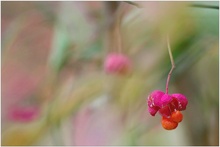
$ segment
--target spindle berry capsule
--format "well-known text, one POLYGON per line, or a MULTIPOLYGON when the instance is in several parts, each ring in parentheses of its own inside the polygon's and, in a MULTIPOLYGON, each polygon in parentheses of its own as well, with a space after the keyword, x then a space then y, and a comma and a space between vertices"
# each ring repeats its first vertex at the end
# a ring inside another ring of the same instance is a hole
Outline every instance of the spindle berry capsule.
POLYGON ((188 103, 188 102, 187 98, 183 95, 178 93, 174 94, 169 94, 165 93, 162 91, 158 90, 154 90, 147 98, 148 108, 149 113, 153 116, 158 112, 162 116, 162 120, 161 123, 164 129, 170 130, 175 129, 178 125, 183 119, 183 114, 179 111, 181 111, 185 110, 188 103))

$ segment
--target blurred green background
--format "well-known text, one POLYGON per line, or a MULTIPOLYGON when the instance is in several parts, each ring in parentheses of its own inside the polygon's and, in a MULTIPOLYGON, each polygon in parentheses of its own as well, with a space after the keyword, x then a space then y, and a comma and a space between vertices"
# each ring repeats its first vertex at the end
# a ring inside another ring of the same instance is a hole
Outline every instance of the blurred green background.
POLYGON ((21 2, 11 2, 3 1, 1 5, 1 9, 2 77, 2 111, 1 115, 2 125, 1 129, 2 137, 2 145, 178 145, 219 145, 219 15, 218 2, 153 2, 145 1, 132 3, 128 2, 104 2, 100 1, 80 2, 61 1, 51 2, 21 2), (176 67, 171 77, 169 93, 181 93, 187 96, 189 102, 187 108, 183 113, 184 119, 175 130, 169 131, 163 129, 160 123, 161 118, 158 113, 154 118, 148 113, 146 99, 149 93, 156 89, 165 90, 165 86, 167 75, 171 67, 171 63, 167 49, 166 38, 168 33, 176 67), (103 69, 103 63, 107 54, 111 52, 118 52, 118 41, 121 36, 122 53, 128 55, 132 62, 132 71, 129 75, 121 76, 106 74, 103 69), (119 30, 120 34, 115 33, 119 30))

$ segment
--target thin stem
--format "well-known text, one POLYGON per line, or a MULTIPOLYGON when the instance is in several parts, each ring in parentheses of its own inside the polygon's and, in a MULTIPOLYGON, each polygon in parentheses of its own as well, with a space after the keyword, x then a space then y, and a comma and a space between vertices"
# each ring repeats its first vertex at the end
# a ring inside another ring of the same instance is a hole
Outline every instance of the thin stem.
POLYGON ((118 48, 118 52, 121 53, 122 52, 122 48, 121 37, 120 29, 120 25, 119 23, 117 27, 116 30, 117 28, 116 32, 117 36, 116 34, 117 38, 117 43, 118 47, 116 48, 118 48))
MULTIPOLYGON (((219 9, 219 6, 208 5, 202 4, 191 4, 188 6, 193 7, 203 8, 214 9, 219 9)), ((138 8, 144 8, 142 6, 135 2, 131 1, 122 1, 124 2, 137 7, 138 8)))
POLYGON ((104 9, 106 21, 105 23, 107 27, 106 38, 106 42, 105 46, 107 50, 107 52, 109 52, 116 51, 117 47, 115 41, 116 43, 115 38, 115 29, 116 15, 116 11, 118 11, 119 4, 122 2, 116 1, 104 1, 103 3, 104 5, 104 9))
POLYGON ((121 2, 116 13, 115 28, 116 42, 117 46, 117 50, 120 54, 122 51, 122 47, 123 49, 122 45, 122 41, 121 26, 121 22, 126 9, 126 5, 125 5, 122 3, 121 2))
POLYGON ((138 4, 132 1, 122 1, 124 2, 135 6, 139 8, 140 8, 142 7, 138 4))
POLYGON ((170 45, 169 37, 167 34, 167 42, 168 50, 171 62, 172 66, 172 67, 168 75, 166 85, 166 94, 168 94, 168 89, 169 85, 170 77, 174 68, 175 68, 175 64, 173 58, 170 45))
POLYGON ((219 9, 219 6, 213 6, 209 5, 197 4, 192 4, 191 7, 205 8, 214 9, 219 9))

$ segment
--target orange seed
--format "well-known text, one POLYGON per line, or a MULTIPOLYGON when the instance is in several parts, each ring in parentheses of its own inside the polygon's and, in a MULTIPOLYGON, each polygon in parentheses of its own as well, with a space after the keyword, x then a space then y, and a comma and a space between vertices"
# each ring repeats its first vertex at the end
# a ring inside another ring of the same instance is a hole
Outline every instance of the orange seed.
POLYGON ((171 119, 163 117, 161 121, 161 123, 164 129, 168 130, 172 130, 176 128, 178 125, 178 123, 171 120, 171 119))
POLYGON ((178 123, 182 121, 183 117, 183 114, 179 111, 175 111, 173 112, 172 112, 171 116, 171 120, 173 120, 173 121, 178 123))

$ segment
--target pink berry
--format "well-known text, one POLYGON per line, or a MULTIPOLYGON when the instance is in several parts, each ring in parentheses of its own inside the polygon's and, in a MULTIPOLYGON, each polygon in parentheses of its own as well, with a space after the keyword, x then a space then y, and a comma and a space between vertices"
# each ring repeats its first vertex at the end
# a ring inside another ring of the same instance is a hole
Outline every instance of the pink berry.
POLYGON ((128 57, 122 54, 114 53, 112 53, 107 56, 104 64, 104 68, 107 73, 116 74, 124 74, 128 73, 131 67, 131 63, 128 57))
POLYGON ((180 94, 174 94, 168 95, 170 94, 165 94, 165 93, 159 90, 155 90, 148 96, 147 101, 148 105, 148 109, 149 113, 153 116, 159 111, 160 115, 164 117, 170 118, 172 113, 175 111, 181 111, 186 109, 186 105, 188 104, 188 100, 187 99, 184 95, 180 94))
POLYGON ((177 110, 181 110, 179 111, 184 110, 185 110, 188 103, 188 100, 187 99, 184 95, 177 93, 173 94, 171 96, 178 101, 178 106, 177 110))
POLYGON ((172 100, 172 96, 171 96, 168 94, 164 94, 162 98, 161 99, 162 106, 165 106, 169 104, 172 100))
POLYGON ((154 116, 160 108, 162 106, 161 99, 164 94, 165 93, 159 90, 155 90, 148 96, 147 100, 148 106, 148 110, 151 115, 154 116))

